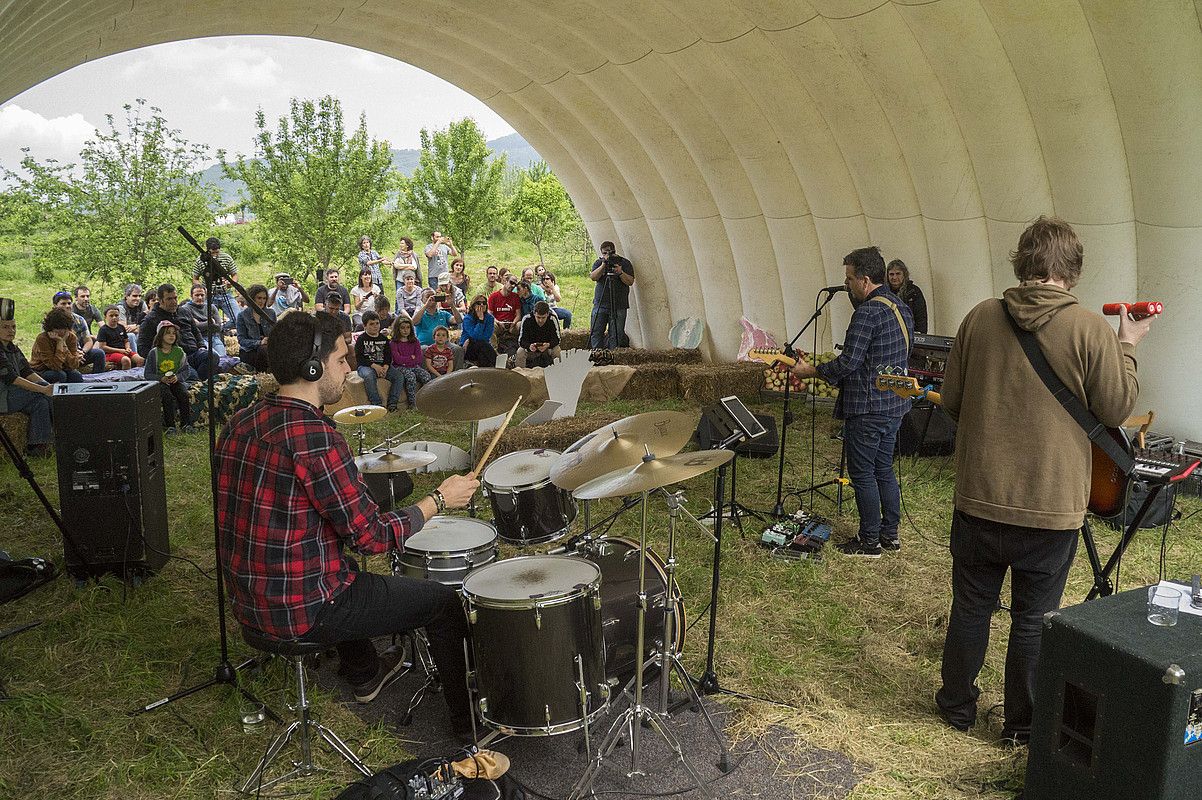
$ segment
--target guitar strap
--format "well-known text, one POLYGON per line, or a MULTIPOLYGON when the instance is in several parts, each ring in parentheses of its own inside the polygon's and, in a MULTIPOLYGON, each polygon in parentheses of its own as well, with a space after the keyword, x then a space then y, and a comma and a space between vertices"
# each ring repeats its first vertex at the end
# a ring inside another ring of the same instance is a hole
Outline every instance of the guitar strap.
POLYGON ((906 345, 906 350, 909 354, 911 347, 910 336, 903 317, 897 305, 887 298, 879 295, 871 299, 888 306, 894 313, 901 329, 906 345))
POLYGON ((1105 453, 1125 475, 1131 475, 1135 465, 1134 459, 1111 437, 1107 429, 1076 395, 1067 388, 1051 367, 1032 332, 1021 328, 1010 312, 1004 300, 999 299, 1007 319, 1035 372, 1054 397, 1086 433, 1089 439, 1105 453))

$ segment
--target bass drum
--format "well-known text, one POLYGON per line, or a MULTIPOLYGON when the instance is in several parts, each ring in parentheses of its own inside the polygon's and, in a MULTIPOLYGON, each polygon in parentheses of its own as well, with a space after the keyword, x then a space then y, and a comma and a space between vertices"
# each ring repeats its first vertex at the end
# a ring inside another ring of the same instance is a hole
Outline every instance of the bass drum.
MULTIPOLYGON (((634 676, 638 663, 635 657, 636 648, 638 597, 638 544, 634 541, 618 537, 596 539, 579 545, 576 554, 598 565, 602 574, 601 591, 601 611, 603 620, 606 674, 621 686, 634 676)), ((662 638, 668 591, 668 578, 662 561, 656 553, 648 549, 646 557, 646 580, 648 603, 646 618, 644 661, 658 650, 662 638)), ((675 601, 675 626, 669 633, 670 650, 678 655, 683 651, 685 631, 685 610, 683 598, 675 601)))

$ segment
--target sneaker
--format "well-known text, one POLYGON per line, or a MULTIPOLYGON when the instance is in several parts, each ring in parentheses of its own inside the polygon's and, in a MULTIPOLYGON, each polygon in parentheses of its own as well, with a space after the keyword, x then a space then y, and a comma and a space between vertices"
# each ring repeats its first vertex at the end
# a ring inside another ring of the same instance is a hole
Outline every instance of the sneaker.
POLYGON ((871 547, 866 546, 858 537, 836 545, 836 549, 845 555, 862 558, 871 559, 879 559, 882 554, 882 550, 879 545, 871 547))
POLYGON ((886 551, 897 552, 901 550, 900 540, 896 539, 892 540, 881 539, 879 545, 882 551, 886 551))
POLYGON ((380 693, 384 689, 405 672, 404 662, 399 653, 387 653, 380 656, 376 675, 366 682, 356 685, 353 689, 354 695, 357 702, 366 704, 372 702, 380 693))

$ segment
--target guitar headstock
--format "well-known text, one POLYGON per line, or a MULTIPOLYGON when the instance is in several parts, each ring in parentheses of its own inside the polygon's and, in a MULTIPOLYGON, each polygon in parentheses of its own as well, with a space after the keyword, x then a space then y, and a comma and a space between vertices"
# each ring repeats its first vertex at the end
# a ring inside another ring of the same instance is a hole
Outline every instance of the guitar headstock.
POLYGON ((891 391, 900 396, 908 398, 925 396, 927 393, 916 377, 901 372, 896 368, 887 367, 880 370, 875 380, 875 387, 882 391, 891 391))

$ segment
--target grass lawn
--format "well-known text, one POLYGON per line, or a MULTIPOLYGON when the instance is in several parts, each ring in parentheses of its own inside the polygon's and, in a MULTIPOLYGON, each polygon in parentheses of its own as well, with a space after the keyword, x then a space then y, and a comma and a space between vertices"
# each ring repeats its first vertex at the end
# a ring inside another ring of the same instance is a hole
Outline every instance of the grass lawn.
MULTIPOLYGON (((947 458, 900 459, 905 507, 901 552, 867 564, 833 554, 820 562, 780 562, 754 543, 727 529, 724 546, 716 671, 723 685, 762 700, 723 699, 734 707, 736 735, 753 735, 776 723, 796 731, 805 744, 841 751, 866 771, 852 798, 1009 798, 1022 784, 1026 753, 999 748, 1000 715, 984 713, 1000 700, 1007 617, 998 614, 982 682, 981 723, 967 736, 942 725, 932 705, 950 599, 948 537, 953 477, 947 458)), ((242 734, 236 698, 226 689, 208 690, 141 717, 125 712, 210 677, 219 655, 213 582, 190 565, 173 559, 157 576, 136 589, 111 578, 78 586, 65 578, 3 608, 1 628, 41 619, 42 626, 0 644, 0 669, 12 698, 0 703, 0 798, 209 798, 227 791, 249 773, 268 741, 267 734, 242 734)), ((209 571, 215 569, 206 435, 166 439, 171 549, 209 571)), ((6 521, 0 547, 17 556, 63 554, 59 534, 13 466, 0 463, 0 509, 6 521)), ((691 622, 684 651, 691 670, 700 671, 705 653, 711 539, 685 522, 681 528, 680 577, 691 622)), ((319 714, 376 768, 405 758, 405 744, 387 728, 369 725, 319 692, 319 714)), ((27 347, 53 287, 32 284, 10 248, 0 251, 0 295, 18 298, 21 341, 27 347)), ((1169 528, 1166 574, 1187 577, 1202 564, 1202 513, 1169 528)), ((467 425, 429 421, 414 413, 399 413, 370 429, 370 444, 421 422, 410 436, 468 446, 467 425)), ((772 507, 777 461, 740 459, 739 500, 755 509, 772 507)), ((810 410, 795 404, 798 422, 789 429, 785 486, 810 485, 810 410)), ((1160 532, 1144 530, 1133 542, 1123 566, 1123 587, 1144 585, 1157 579, 1160 532)), ((828 405, 819 405, 814 418, 817 480, 830 478, 839 459, 828 405)), ((490 262, 524 266, 534 259, 514 242, 503 242, 467 256, 474 277, 490 262)), ((289 681, 275 668, 248 681, 272 706, 282 710, 289 681)), ((354 778, 342 769, 331 778, 286 787, 316 797, 332 797, 354 778)), ((698 514, 708 510, 713 478, 704 475, 687 483, 689 509, 698 514)), ((1082 553, 1070 576, 1065 603, 1079 603, 1092 582, 1082 553)), ((662 554, 666 542, 667 510, 659 503, 650 513, 651 539, 662 554)), ((676 401, 611 403, 604 410, 632 414, 659 408, 685 408, 676 401)), ((587 318, 589 281, 579 270, 570 278, 561 272, 561 285, 579 289, 578 315, 587 318)), ((43 490, 57 499, 55 462, 42 459, 32 465, 43 490)), ((270 274, 270 265, 243 265, 243 278, 250 284, 270 274)), ((611 533, 636 537, 636 514, 625 515, 611 533)), ((232 659, 237 662, 250 653, 230 625, 232 659)), ((1099 546, 1108 553, 1118 536, 1098 526, 1099 546)), ((418 476, 415 497, 432 487, 438 476, 418 476)), ((845 504, 842 531, 854 526, 854 504, 845 504)), ((1202 509, 1198 497, 1179 502, 1186 515, 1202 509)), ((818 497, 817 510, 834 514, 833 502, 818 497)), ((755 404, 755 410, 772 414, 776 404, 755 404)), ((371 569, 386 570, 384 558, 374 558, 371 569)), ((598 517, 617 502, 605 501, 598 517)))

